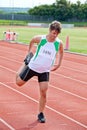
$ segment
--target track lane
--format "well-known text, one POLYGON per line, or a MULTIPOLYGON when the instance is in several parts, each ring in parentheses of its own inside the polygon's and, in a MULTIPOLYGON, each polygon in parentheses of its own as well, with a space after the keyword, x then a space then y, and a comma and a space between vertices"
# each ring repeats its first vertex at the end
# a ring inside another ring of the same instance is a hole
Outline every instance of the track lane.
MULTIPOLYGON (((87 88, 86 90, 87 83, 83 81, 82 82, 82 78, 81 80, 74 79, 76 78, 71 78, 68 76, 69 77, 65 76, 66 73, 63 74, 65 75, 60 74, 56 72, 57 73, 53 72, 51 75, 51 78, 50 83, 52 83, 55 87, 55 85, 59 87, 59 85, 61 89, 68 90, 68 88, 70 92, 73 92, 77 94, 77 96, 79 92, 83 97, 87 97, 87 93, 86 95, 87 92, 87 88), (64 83, 66 84, 62 84, 62 81, 66 82, 64 83), (56 79, 55 81, 56 77, 58 77, 57 80, 56 79), (72 86, 72 87, 69 86, 73 85, 72 86)), ((2 63, 1 61, 2 66, 5 66, 6 68, 6 66, 10 69, 15 69, 15 71, 17 71, 21 65, 21 62, 18 62, 14 60, 8 59, 7 60, 2 58, 1 59, 2 63), (2 64, 5 62, 6 62, 6 65, 2 64)), ((84 74, 83 76, 85 77, 84 74)), ((68 71, 67 69, 66 71, 68 71)), ((81 74, 82 76, 82 73, 81 74)))
MULTIPOLYGON (((83 63, 83 62, 80 62, 80 63, 76 62, 76 59, 73 60, 73 61, 70 61, 70 60, 65 60, 64 58, 62 63, 62 67, 67 68, 67 69, 69 68, 70 69, 72 70, 73 69, 73 70, 84 71, 87 72, 87 62, 84 58, 84 61, 86 62, 86 64, 83 63)), ((16 58, 18 58, 19 59, 20 56, 20 60, 22 61, 27 53, 27 50, 26 51, 22 51, 22 50, 21 51, 19 50, 19 53, 17 49, 17 53, 14 47, 14 49, 15 51, 13 53, 12 48, 10 48, 10 51, 9 48, 6 48, 6 50, 3 50, 3 48, 1 48, 2 50, 0 50, 0 56, 5 56, 5 57, 13 59, 12 58, 15 58, 16 55, 16 58), (6 54, 8 54, 6 55, 6 54), (3 50, 3 51, 2 51, 3 50), (15 52, 16 52, 16 53, 15 52)), ((72 58, 72 55, 71 55, 72 58)), ((65 55, 65 53, 64 54, 65 55)), ((17 59, 16 59, 17 60, 17 59)), ((58 71, 58 70, 57 71, 58 71)))
POLYGON ((87 53, 86 55, 82 55, 73 53, 66 53, 65 52, 64 59, 68 61, 68 60, 72 62, 75 61, 77 63, 86 64, 87 66, 87 53))
MULTIPOLYGON (((52 108, 54 108, 57 111, 57 110, 65 114, 65 115, 68 115, 68 117, 74 118, 73 119, 77 120, 80 119, 81 122, 81 118, 82 118, 82 122, 85 123, 85 119, 86 119, 86 117, 83 117, 83 118, 81 116, 79 116, 79 114, 77 113, 78 110, 82 109, 82 111, 85 111, 85 109, 84 108, 86 108, 86 105, 84 103, 86 103, 82 101, 82 103, 81 103, 81 100, 77 99, 77 101, 76 101, 76 98, 74 97, 71 98, 71 95, 68 95, 62 92, 58 91, 57 92, 54 89, 50 88, 50 90, 52 90, 52 92, 50 92, 50 97, 52 97, 51 99, 48 97, 48 102, 49 102, 48 105, 50 105, 50 107, 52 106, 52 108), (54 95, 56 95, 56 96, 52 96, 52 93, 54 93, 54 95), (74 108, 72 108, 73 104, 75 104, 74 108), (81 104, 84 104, 83 106, 80 107, 81 104), (75 114, 77 114, 77 119, 75 114), (79 103, 78 102, 80 102, 81 104, 79 105, 79 103), (55 103, 57 103, 55 107, 55 103), (75 108, 75 106, 79 106, 75 108), (70 99, 70 100, 67 100, 67 99, 70 99), (71 110, 72 110, 72 113, 71 113, 71 110), (75 115, 72 117, 72 115, 75 115), (63 96, 61 97, 61 95, 63 96), (64 108, 66 109, 64 110, 64 108), (78 104, 78 105, 75 105, 78 104), (55 97, 53 98, 53 97, 55 97), (62 102, 62 104, 61 103, 62 102), (66 103, 66 102, 68 102, 66 103), (73 110, 73 109, 75 109, 73 110), (74 113, 72 114, 72 113, 74 113), (65 97, 66 97, 66 98, 65 97), (52 100, 52 101, 51 101, 52 100), (61 101, 61 102, 60 101, 61 101), (67 110, 68 109, 68 110, 67 110), (69 112, 70 111, 70 112, 69 112), (75 113, 76 112, 76 113, 75 113), (70 114, 71 114, 71 115, 70 114), (78 116, 79 116, 79 117, 78 116)), ((25 88, 21 89, 21 92, 26 93, 27 92, 27 95, 29 95, 31 97, 33 96, 33 98, 36 98, 36 94, 35 93, 38 93, 35 91, 35 87, 36 87, 36 81, 35 82, 33 81, 32 83, 29 84, 32 84, 34 86, 31 88, 31 91, 30 91, 30 86, 28 85, 28 87, 25 86, 25 88)), ((12 88, 14 87, 14 84, 11 83, 12 85, 11 84, 12 88)), ((17 86, 15 86, 15 88, 18 89, 16 88, 17 86)), ((7 84, 10 84, 9 82, 7 84)), ((84 114, 82 113, 82 114, 84 114)), ((38 99, 37 99, 38 100, 38 99)))
MULTIPOLYGON (((61 69, 57 70, 56 73, 61 74, 68 76, 72 78, 74 78, 78 80, 83 80, 81 81, 87 82, 87 77, 86 79, 87 75, 87 72, 86 71, 82 71, 70 68, 71 67, 67 67, 61 66, 61 69), (72 76, 73 71, 74 73, 72 76)), ((8 62, 16 62, 22 64, 24 57, 20 58, 21 57, 17 58, 18 55, 14 57, 13 58, 12 53, 9 58, 7 58, 6 54, 7 55, 6 53, 5 56, 0 56, 1 60, 6 60, 7 61, 8 60, 8 62)), ((86 68, 87 66, 82 66, 86 68)))
MULTIPOLYGON (((26 90, 27 89, 23 90, 26 91, 26 90)), ((14 83, 10 83, 11 84, 12 84, 14 83)), ((83 130, 82 127, 81 129, 83 130)), ((54 80, 53 82, 55 82, 54 80)), ((9 83, 8 81, 8 85, 9 83)), ((27 88, 26 86, 25 88, 27 88)), ((9 64, 8 65, 9 67, 9 64)), ((18 64, 18 66, 19 66, 19 65, 18 64)), ((51 89, 50 88, 50 90, 51 90, 51 89)), ((59 91, 58 92, 59 94, 59 91)), ((49 101, 50 101, 50 100, 49 99, 49 101)))
POLYGON ((1 118, 0 119, 0 130, 14 130, 14 128, 4 120, 1 118))
MULTIPOLYGON (((21 100, 20 96, 23 96, 23 99, 24 101, 25 97, 27 97, 29 101, 28 100, 27 104, 27 108, 26 107, 24 104, 23 104, 20 109, 20 104, 18 104, 17 110, 18 111, 14 112, 12 112, 12 110, 14 111, 14 109, 13 105, 11 103, 12 107, 11 105, 10 107, 10 102, 8 102, 9 104, 8 104, 11 109, 11 110, 9 109, 9 111, 6 109, 8 115, 7 116, 5 112, 5 117, 2 117, 6 119, 5 120, 7 119, 9 121, 9 125, 10 124, 14 123, 14 127, 18 127, 14 129, 19 129, 20 127, 24 127, 21 125, 28 126, 28 124, 25 125, 26 119, 25 117, 27 116, 28 119, 27 118, 28 122, 26 123, 29 123, 29 119, 30 119, 31 122, 31 119, 29 117, 29 116, 32 117, 29 115, 30 116, 25 115, 28 114, 28 110, 29 111, 31 115, 33 112, 31 112, 32 107, 36 109, 33 105, 37 103, 38 101, 23 93, 18 91, 19 90, 14 89, 11 87, 7 85, 3 84, 2 83, 2 87, 4 85, 6 88, 5 87, 5 91, 6 93, 6 89, 11 89, 8 91, 11 91, 12 90, 14 94, 13 98, 14 96, 15 98, 15 94, 17 94, 16 97, 17 98, 18 96, 21 100), (21 117, 22 118, 20 123, 20 121, 19 118, 20 120, 19 116, 20 118, 20 112, 17 112, 21 109, 22 112, 21 115, 22 113, 21 117), (22 111, 23 110, 26 109, 28 109, 27 113, 22 111), (14 115, 14 120, 13 120, 9 120, 13 117, 14 115), (28 108, 28 103, 29 102, 29 110, 28 108), (13 121, 16 120, 18 121, 15 122, 13 121), (10 110, 10 114, 8 114, 9 112, 10 110), (30 102, 31 102, 33 103, 30 104, 30 102), (22 121, 23 118, 23 123, 22 121), (15 93, 16 91, 17 93, 15 93), (17 124, 18 122, 18 126, 17 124)), ((48 130, 53 130, 53 127, 56 130, 61 128, 62 129, 64 127, 63 124, 67 127, 65 128, 68 129, 73 130, 73 128, 76 129, 78 128, 79 130, 82 129, 80 130, 85 130, 86 126, 76 121, 71 118, 68 117, 63 114, 62 114, 54 109, 49 107, 50 106, 46 106, 47 109, 46 110, 47 114, 49 118, 46 119, 49 119, 47 124, 47 126, 45 122, 44 126, 48 127, 48 130), (56 129, 54 125, 49 129, 49 123, 53 123, 54 121, 56 125, 56 129), (51 115, 49 115, 49 112, 51 112, 51 115), (67 118, 64 118, 65 117, 67 118)), ((43 130, 46 128, 42 126, 42 128, 43 130)), ((10 95, 9 98, 11 98, 10 96, 12 95, 10 95)), ((33 128, 36 130, 38 129, 33 128)), ((13 96, 12 92, 11 93, 13 96)), ((1 81, 0 83, 1 85, 1 81)), ((35 110, 34 111, 35 113, 35 110)), ((35 114, 34 115, 35 117, 35 114)), ((34 120, 34 117, 33 118, 34 120)))

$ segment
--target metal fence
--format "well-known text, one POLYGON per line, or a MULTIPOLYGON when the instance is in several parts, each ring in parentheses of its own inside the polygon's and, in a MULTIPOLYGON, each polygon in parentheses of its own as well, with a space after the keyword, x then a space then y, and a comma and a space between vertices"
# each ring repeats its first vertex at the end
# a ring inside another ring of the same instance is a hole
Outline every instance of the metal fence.
MULTIPOLYGON (((42 23, 46 22, 44 23, 48 22, 48 23, 54 20, 55 20, 55 19, 53 16, 38 16, 26 14, 17 14, 13 13, 11 14, 0 14, 0 19, 5 20, 11 20, 12 22, 12 23, 9 23, 13 25, 14 24, 15 24, 15 19, 16 20, 25 21, 26 23, 25 24, 29 22, 27 21, 32 22, 37 23, 35 22, 40 23, 40 22, 42 23), (13 24, 13 22, 13 20, 14 22, 13 24)), ((80 22, 81 24, 81 20, 72 18, 73 19, 68 19, 64 22, 80 22)), ((87 22, 87 19, 82 19, 82 22, 87 22)), ((56 17, 56 21, 57 20, 61 21, 59 19, 58 20, 56 17)), ((83 26, 87 26, 87 24, 85 25, 83 26)), ((22 23, 19 24, 22 25, 22 23)), ((3 25, 5 24, 4 22, 3 25)))
POLYGON ((48 21, 48 22, 53 20, 53 17, 43 16, 36 16, 25 14, 0 14, 0 19, 7 20, 20 20, 29 21, 27 20, 36 21, 40 21, 40 22, 44 21, 48 21))

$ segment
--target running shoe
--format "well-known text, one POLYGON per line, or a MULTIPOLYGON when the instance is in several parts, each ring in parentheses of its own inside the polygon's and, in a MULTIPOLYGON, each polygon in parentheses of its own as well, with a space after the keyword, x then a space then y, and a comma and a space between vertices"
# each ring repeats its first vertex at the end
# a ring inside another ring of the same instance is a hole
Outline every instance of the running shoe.
POLYGON ((45 123, 45 118, 43 113, 41 112, 42 113, 38 114, 38 121, 41 123, 45 123))

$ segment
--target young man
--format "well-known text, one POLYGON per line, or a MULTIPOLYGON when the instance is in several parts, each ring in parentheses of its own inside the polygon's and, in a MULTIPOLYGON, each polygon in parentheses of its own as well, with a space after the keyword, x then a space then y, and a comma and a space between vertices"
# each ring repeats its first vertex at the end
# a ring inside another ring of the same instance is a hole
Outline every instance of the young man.
POLYGON ((18 72, 16 78, 16 83, 18 86, 22 86, 24 84, 31 78, 34 76, 37 76, 38 78, 39 87, 40 91, 39 109, 39 111, 38 118, 39 122, 44 123, 45 121, 44 110, 46 102, 46 95, 48 87, 49 79, 49 75, 50 71, 54 71, 58 69, 60 67, 63 56, 63 45, 62 41, 58 38, 58 36, 61 31, 61 23, 57 21, 54 21, 50 24, 49 29, 49 33, 46 35, 37 36, 33 37, 31 41, 30 40, 29 49, 29 54, 24 61, 26 61, 18 72), (37 43, 37 49, 34 55, 33 54, 32 50, 34 43, 37 43), (30 61, 30 58, 28 63, 26 63, 26 62, 30 57, 32 57, 30 61))

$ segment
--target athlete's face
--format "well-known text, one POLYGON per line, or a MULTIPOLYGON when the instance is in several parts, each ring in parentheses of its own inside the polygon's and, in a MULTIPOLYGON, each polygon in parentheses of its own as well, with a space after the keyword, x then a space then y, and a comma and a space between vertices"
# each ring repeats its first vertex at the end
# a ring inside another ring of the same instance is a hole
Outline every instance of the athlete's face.
POLYGON ((50 30, 50 37, 55 40, 55 39, 58 35, 58 31, 54 30, 50 30))

